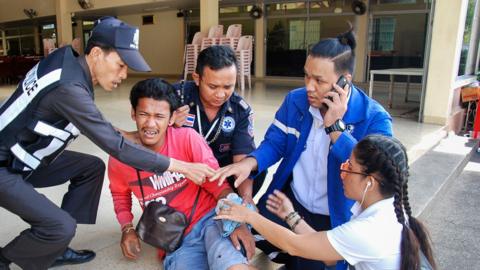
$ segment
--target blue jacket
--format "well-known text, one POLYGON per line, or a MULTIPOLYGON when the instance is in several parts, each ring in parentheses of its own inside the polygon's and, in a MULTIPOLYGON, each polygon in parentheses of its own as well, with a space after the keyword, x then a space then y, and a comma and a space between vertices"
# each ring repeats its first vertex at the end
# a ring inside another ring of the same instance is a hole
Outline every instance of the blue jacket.
MULTIPOLYGON (((281 159, 282 160, 265 194, 261 199, 258 205, 262 213, 271 218, 267 211, 263 211, 268 194, 272 193, 274 189, 282 190, 287 183, 288 178, 292 173, 293 169, 301 154, 306 147, 306 142, 314 119, 309 111, 309 105, 305 88, 300 88, 291 91, 286 97, 282 105, 276 113, 274 121, 267 130, 265 137, 258 149, 249 155, 256 158, 259 172, 263 171, 281 159)), ((370 98, 352 85, 351 94, 343 120, 347 126, 347 130, 343 132, 336 142, 330 146, 328 157, 327 188, 330 215, 332 228, 349 221, 351 214, 350 210, 354 201, 345 197, 339 171, 341 163, 345 162, 349 157, 358 140, 369 134, 381 134, 392 136, 392 119, 380 104, 370 98)))

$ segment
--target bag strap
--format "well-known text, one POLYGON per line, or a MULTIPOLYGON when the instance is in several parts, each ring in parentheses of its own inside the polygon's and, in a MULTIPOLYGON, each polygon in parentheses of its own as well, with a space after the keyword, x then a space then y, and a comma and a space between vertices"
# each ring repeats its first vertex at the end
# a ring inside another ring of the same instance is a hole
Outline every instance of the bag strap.
POLYGON ((142 196, 142 198, 144 206, 145 206, 145 202, 144 195, 143 187, 141 182, 140 171, 137 169, 136 168, 138 182, 139 184, 142 196))
MULTIPOLYGON (((199 197, 201 190, 201 188, 199 187, 194 204, 191 212, 187 222, 190 224, 192 219, 195 212, 199 197)), ((142 198, 144 206, 145 206, 145 200, 144 195, 143 186, 141 182, 140 170, 136 169, 138 182, 139 184, 142 196, 142 198)))
POLYGON ((190 224, 192 218, 196 209, 196 207, 199 197, 201 191, 201 187, 199 187, 196 197, 194 204, 192 208, 192 210, 190 214, 190 216, 188 220, 188 224, 190 224))

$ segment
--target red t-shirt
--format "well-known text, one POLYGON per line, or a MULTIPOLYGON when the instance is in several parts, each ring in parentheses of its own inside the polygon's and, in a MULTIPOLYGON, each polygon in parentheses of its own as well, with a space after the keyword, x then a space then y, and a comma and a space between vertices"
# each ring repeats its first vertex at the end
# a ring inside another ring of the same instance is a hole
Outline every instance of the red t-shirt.
MULTIPOLYGON (((162 201, 177 210, 182 212, 189 218, 199 187, 201 190, 195 212, 190 225, 185 232, 188 233, 194 224, 215 207, 218 197, 222 191, 229 187, 226 181, 222 186, 218 186, 218 182, 211 182, 207 181, 200 186, 186 178, 183 174, 166 171, 161 175, 154 174, 149 172, 141 171, 140 175, 146 201, 162 201)), ((115 212, 120 225, 132 222, 133 218, 131 211, 132 202, 131 197, 132 191, 143 207, 143 201, 136 170, 128 165, 124 164, 110 156, 108 167, 108 174, 110 181, 110 188, 113 200, 115 212)), ((201 136, 194 130, 190 128, 174 128, 168 127, 166 135, 165 142, 159 153, 172 158, 188 162, 203 163, 209 165, 211 168, 218 169, 218 163, 209 147, 201 136)))

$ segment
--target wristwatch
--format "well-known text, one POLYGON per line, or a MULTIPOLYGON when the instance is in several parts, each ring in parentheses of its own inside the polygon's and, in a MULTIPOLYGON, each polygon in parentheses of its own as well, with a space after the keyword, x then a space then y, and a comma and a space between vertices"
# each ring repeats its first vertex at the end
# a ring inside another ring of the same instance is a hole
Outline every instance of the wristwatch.
POLYGON ((338 131, 342 132, 346 129, 346 125, 345 124, 341 119, 337 119, 331 126, 325 128, 325 131, 327 135, 331 133, 331 132, 338 131))

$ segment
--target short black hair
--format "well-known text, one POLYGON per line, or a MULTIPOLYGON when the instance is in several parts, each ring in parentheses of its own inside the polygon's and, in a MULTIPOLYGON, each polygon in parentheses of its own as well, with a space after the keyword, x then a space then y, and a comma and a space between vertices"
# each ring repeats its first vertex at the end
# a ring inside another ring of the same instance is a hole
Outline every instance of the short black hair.
POLYGON ((204 68, 208 67, 213 70, 219 70, 228 67, 233 66, 237 67, 237 60, 234 51, 230 47, 222 45, 215 45, 202 50, 199 55, 198 54, 197 63, 195 72, 201 76, 203 75, 204 68))
POLYGON ((175 89, 171 84, 164 80, 159 78, 150 78, 137 82, 133 87, 130 93, 130 103, 134 111, 137 107, 139 98, 151 98, 158 101, 165 101, 169 103, 170 107, 170 113, 173 113, 179 106, 179 102, 175 93, 175 89))
POLYGON ((339 35, 335 38, 324 39, 315 44, 311 49, 308 55, 314 57, 326 58, 332 60, 334 64, 335 72, 339 75, 347 71, 351 74, 353 74, 355 65, 355 52, 354 52, 356 45, 355 35, 354 35, 352 27, 350 23, 350 29, 346 32, 339 35))
POLYGON ((116 50, 115 49, 115 48, 109 45, 104 44, 96 41, 93 41, 89 39, 87 43, 86 47, 84 51, 85 54, 88 55, 94 47, 99 47, 103 52, 108 54, 109 53, 116 50))

